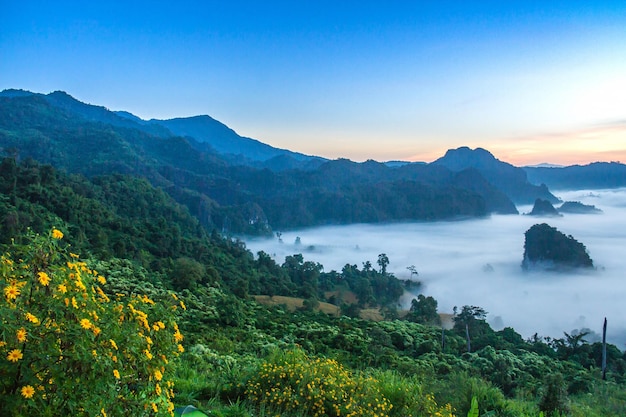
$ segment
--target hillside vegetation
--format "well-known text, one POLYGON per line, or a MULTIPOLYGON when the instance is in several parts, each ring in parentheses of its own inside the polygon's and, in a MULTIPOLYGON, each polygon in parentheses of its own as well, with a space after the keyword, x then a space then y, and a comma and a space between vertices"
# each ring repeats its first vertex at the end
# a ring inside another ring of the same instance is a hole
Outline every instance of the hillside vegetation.
POLYGON ((389 260, 384 253, 360 266, 347 264, 341 271, 324 271, 322 266, 294 253, 279 266, 267 253, 251 254, 242 242, 205 228, 187 209, 147 180, 125 175, 72 176, 34 161, 5 158, 0 165, 0 223, 3 255, 0 270, 2 332, 0 338, 0 414, 10 416, 33 415, 169 415, 174 405, 192 403, 212 415, 231 416, 362 416, 466 416, 474 404, 481 416, 619 416, 626 414, 626 356, 615 345, 606 346, 606 379, 602 379, 602 343, 586 341, 587 332, 564 334, 562 338, 535 336, 525 341, 512 327, 495 332, 485 321, 486 312, 478 306, 463 306, 454 314, 452 329, 442 330, 438 323, 437 300, 420 294, 402 319, 396 307, 398 298, 407 290, 417 294, 420 286, 399 280, 386 270, 389 260), (300 297, 303 301, 296 309, 260 304, 251 295, 300 297), (384 321, 362 320, 358 314, 373 307, 381 310, 384 321), (318 311, 322 301, 338 307, 339 315, 318 311), (337 296, 348 291, 356 298, 337 296), (112 325, 124 319, 124 326, 112 325))

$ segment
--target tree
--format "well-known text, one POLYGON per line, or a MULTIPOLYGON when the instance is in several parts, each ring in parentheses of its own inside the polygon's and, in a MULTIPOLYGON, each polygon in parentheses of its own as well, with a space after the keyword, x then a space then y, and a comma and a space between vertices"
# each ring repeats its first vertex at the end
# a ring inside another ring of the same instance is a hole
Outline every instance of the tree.
POLYGON ((190 258, 184 257, 180 257, 175 260, 170 275, 170 280, 173 286, 177 290, 190 289, 192 290, 196 288, 197 284, 202 282, 206 272, 204 265, 190 258))
POLYGON ((386 254, 383 253, 378 255, 378 260, 377 262, 380 267, 380 273, 384 275, 386 274, 387 266, 388 266, 390 261, 386 254))
POLYGON ((414 264, 410 266, 409 266, 405 269, 409 270, 410 274, 410 278, 413 279, 414 275, 415 277, 419 276, 419 274, 414 264))
POLYGON ((437 309, 438 302, 431 296, 426 297, 420 293, 417 298, 412 300, 410 310, 406 316, 406 320, 424 324, 440 324, 440 318, 437 309))
POLYGON ((462 307, 462 308, 460 313, 456 314, 453 319, 455 323, 455 327, 459 326, 464 329, 466 323, 472 328, 476 322, 480 321, 484 322, 488 313, 482 308, 477 306, 472 306, 466 305, 462 307))
POLYGON ((296 285, 299 295, 304 298, 318 297, 319 285, 319 278, 323 267, 321 264, 310 261, 304 261, 302 254, 294 254, 296 255, 287 256, 282 266, 289 276, 292 282, 296 285))
MULTIPOLYGON (((462 307, 461 312, 454 315, 454 328, 459 334, 463 334, 467 340, 467 351, 470 351, 470 338, 474 339, 493 332, 485 320, 486 318, 487 312, 481 307, 466 305, 462 307)), ((477 349, 481 347, 481 343, 473 343, 477 349)))

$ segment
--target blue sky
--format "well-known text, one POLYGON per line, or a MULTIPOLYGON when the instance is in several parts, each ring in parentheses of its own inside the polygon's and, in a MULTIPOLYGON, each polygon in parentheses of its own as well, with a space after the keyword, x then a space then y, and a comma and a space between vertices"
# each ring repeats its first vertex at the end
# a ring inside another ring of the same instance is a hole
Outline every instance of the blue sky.
POLYGON ((20 88, 43 93, 62 89, 82 101, 131 112, 143 118, 167 118, 208 114, 242 134, 278 147, 333 158, 431 161, 458 146, 485 147, 500 159, 520 165, 547 162, 567 164, 617 160, 626 161, 626 3, 622 1, 492 1, 470 2, 436 1, 371 1, 251 2, 233 1, 43 2, 0 0, 3 23, 0 33, 0 88, 20 88))

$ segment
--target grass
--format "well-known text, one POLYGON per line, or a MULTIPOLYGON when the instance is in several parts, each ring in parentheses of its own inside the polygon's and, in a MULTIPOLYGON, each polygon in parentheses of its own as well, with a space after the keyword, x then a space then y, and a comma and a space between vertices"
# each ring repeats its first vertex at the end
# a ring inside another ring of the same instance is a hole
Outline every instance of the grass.
MULTIPOLYGON (((290 311, 294 311, 303 307, 304 299, 301 298, 282 296, 255 295, 254 298, 260 303, 268 306, 285 305, 290 311)), ((336 316, 340 316, 340 308, 330 303, 320 302, 317 309, 327 314, 336 316)))

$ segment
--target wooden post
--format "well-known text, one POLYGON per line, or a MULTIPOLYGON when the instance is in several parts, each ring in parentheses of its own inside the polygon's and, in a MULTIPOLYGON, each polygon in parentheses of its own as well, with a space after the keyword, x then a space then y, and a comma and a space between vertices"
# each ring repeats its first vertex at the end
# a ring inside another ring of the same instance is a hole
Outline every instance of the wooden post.
POLYGON ((465 327, 466 332, 467 346, 467 352, 470 353, 471 353, 471 347, 469 331, 468 325, 466 322, 465 327))
POLYGON ((602 379, 606 381, 607 356, 606 345, 607 320, 605 316, 604 321, 603 328, 602 349, 602 379))

